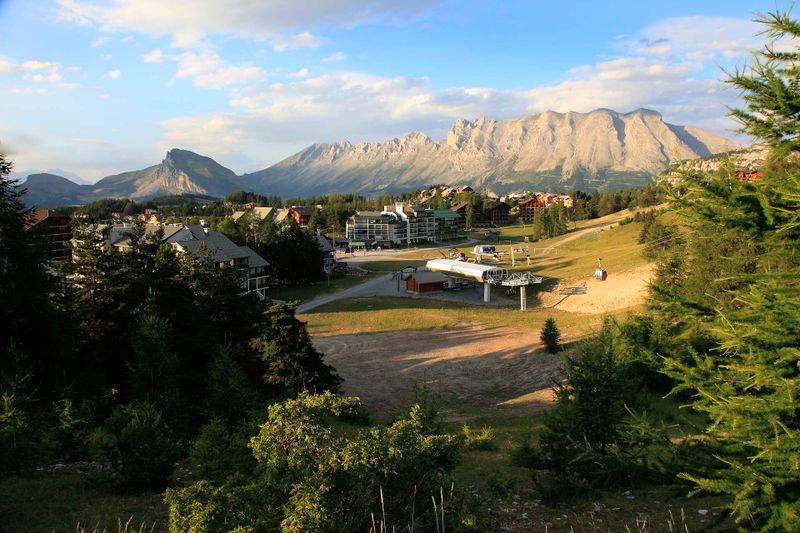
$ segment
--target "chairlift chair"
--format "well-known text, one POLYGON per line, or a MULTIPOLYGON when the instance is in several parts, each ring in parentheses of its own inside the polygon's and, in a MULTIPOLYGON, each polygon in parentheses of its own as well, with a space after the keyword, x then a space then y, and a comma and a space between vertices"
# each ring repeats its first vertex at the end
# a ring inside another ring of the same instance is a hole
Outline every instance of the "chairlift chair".
POLYGON ((595 279, 599 281, 604 281, 607 279, 608 275, 607 271, 602 267, 602 259, 598 259, 598 266, 594 274, 595 279))

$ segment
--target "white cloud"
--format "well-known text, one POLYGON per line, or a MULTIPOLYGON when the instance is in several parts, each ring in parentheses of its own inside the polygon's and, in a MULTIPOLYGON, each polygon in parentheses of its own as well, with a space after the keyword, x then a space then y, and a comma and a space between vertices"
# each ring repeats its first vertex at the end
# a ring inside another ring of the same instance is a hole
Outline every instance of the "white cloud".
POLYGON ((149 63, 161 63, 165 61, 176 62, 178 69, 169 84, 180 78, 192 78, 194 86, 214 89, 263 81, 266 77, 266 73, 262 68, 249 65, 232 66, 217 53, 209 49, 197 52, 185 52, 178 54, 166 54, 160 49, 155 49, 140 56, 143 61, 149 63))
POLYGON ((121 74, 121 70, 119 69, 114 69, 116 70, 112 70, 107 73, 108 77, 115 79, 119 78, 121 74))
POLYGON ((126 36, 121 39, 120 40, 121 43, 126 44, 127 44, 133 41, 134 38, 131 36, 126 36))
POLYGON ((328 41, 321 37, 313 35, 309 32, 305 32, 290 36, 277 37, 273 42, 273 50, 280 52, 287 50, 303 48, 316 48, 324 44, 328 41))
POLYGON ((152 62, 159 63, 163 61, 165 57, 164 53, 159 48, 141 56, 141 58, 144 62, 152 62))
POLYGON ((726 58, 747 57, 753 48, 760 46, 760 38, 754 37, 762 28, 751 20, 718 17, 689 16, 665 19, 645 28, 634 37, 623 40, 620 44, 622 49, 630 53, 660 56, 669 55, 676 57, 707 61, 720 57, 726 58))
POLYGON ((211 153, 235 152, 257 142, 259 152, 286 155, 286 145, 299 146, 343 139, 354 141, 379 140, 413 131, 424 131, 434 138, 443 138, 454 119, 487 116, 498 118, 515 118, 548 110, 586 112, 603 107, 625 112, 645 107, 661 112, 668 123, 699 126, 730 136, 731 123, 726 117, 725 104, 736 104, 736 94, 726 89, 719 80, 699 78, 696 65, 691 62, 673 62, 644 57, 626 57, 573 68, 566 79, 558 83, 526 90, 500 90, 489 87, 453 87, 443 90, 434 89, 427 78, 388 78, 355 72, 324 75, 286 83, 274 83, 261 90, 250 89, 233 93, 229 104, 240 109, 229 112, 183 116, 164 121, 164 146, 190 143, 211 153))
POLYGON ((49 83, 60 88, 77 88, 77 84, 64 82, 63 70, 75 72, 78 67, 69 67, 65 68, 58 62, 49 61, 29 60, 18 62, 6 56, 0 55, 0 75, 9 75, 16 76, 26 81, 37 83, 49 83))
POLYGON ((322 61, 327 63, 330 62, 337 62, 346 59, 346 56, 343 52, 339 51, 335 52, 335 53, 328 56, 322 59, 322 61))
POLYGON ((110 37, 105 36, 101 36, 91 41, 90 46, 93 48, 97 48, 102 46, 107 43, 110 39, 110 37))
POLYGON ((221 88, 226 86, 246 84, 261 81, 266 78, 266 73, 263 69, 253 66, 232 66, 222 59, 218 54, 211 52, 185 52, 176 56, 169 56, 168 59, 178 62, 178 70, 173 79, 189 77, 193 79, 193 84, 198 87, 211 88, 221 88))
POLYGON ((420 16, 442 0, 309 0, 290 2, 266 2, 262 0, 239 0, 235 2, 224 0, 172 0, 168 3, 161 0, 115 0, 109 5, 79 0, 57 0, 58 7, 53 10, 56 20, 82 25, 97 26, 106 31, 135 31, 156 36, 171 35, 176 46, 184 46, 199 42, 207 36, 216 34, 261 39, 271 38, 292 30, 304 31, 323 26, 353 27, 367 22, 385 20, 405 20, 420 16))
POLYGON ((310 72, 308 68, 301 68, 301 69, 289 73, 286 75, 290 78, 295 78, 293 79, 301 78, 305 78, 309 76, 310 72))

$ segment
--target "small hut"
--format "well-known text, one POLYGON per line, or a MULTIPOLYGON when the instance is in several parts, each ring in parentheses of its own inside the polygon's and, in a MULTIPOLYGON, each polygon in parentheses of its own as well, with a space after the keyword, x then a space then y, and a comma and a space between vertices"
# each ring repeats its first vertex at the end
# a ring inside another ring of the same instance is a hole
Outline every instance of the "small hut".
POLYGON ((406 290, 413 293, 438 292, 443 290, 447 277, 438 272, 416 272, 408 276, 406 280, 406 290))

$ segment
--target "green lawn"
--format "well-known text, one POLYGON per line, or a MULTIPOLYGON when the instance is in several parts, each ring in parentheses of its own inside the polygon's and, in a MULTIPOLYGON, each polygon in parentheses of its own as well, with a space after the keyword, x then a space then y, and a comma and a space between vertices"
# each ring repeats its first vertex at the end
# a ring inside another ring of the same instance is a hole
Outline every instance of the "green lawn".
POLYGON ((609 271, 609 276, 647 263, 642 256, 643 245, 638 244, 638 238, 642 227, 642 223, 631 223, 586 235, 561 245, 564 236, 546 240, 529 246, 539 248, 553 247, 554 250, 540 252, 533 256, 533 269, 537 274, 565 280, 572 280, 582 278, 590 279, 596 267, 598 258, 602 258, 604 267, 609 271))
POLYGON ((511 308, 486 307, 433 300, 389 297, 374 297, 343 300, 324 305, 298 317, 307 323, 309 332, 313 335, 331 335, 439 328, 450 327, 461 324, 472 324, 487 327, 506 327, 520 329, 540 329, 547 317, 553 316, 558 322, 563 335, 584 334, 592 327, 600 323, 601 317, 571 313, 549 308, 530 308, 524 312, 511 308))
POLYGON ((365 276, 348 276, 332 277, 330 281, 330 285, 325 281, 302 287, 297 287, 277 288, 267 291, 266 296, 270 298, 289 302, 295 300, 302 302, 309 300, 321 295, 336 292, 362 283, 368 279, 371 274, 365 276))
POLYGON ((367 270, 377 272, 390 272, 399 270, 407 266, 424 266, 427 260, 421 259, 398 258, 397 260, 386 260, 361 263, 358 266, 367 270))
MULTIPOLYGON (((505 254, 500 265, 504 268, 511 269, 511 259, 508 253, 511 247, 529 246, 532 262, 529 267, 522 256, 513 270, 530 270, 539 275, 565 280, 590 279, 596 267, 598 258, 602 258, 604 267, 608 270, 610 275, 645 264, 646 260, 641 255, 643 246, 637 243, 642 226, 640 222, 632 222, 612 228, 586 234, 574 240, 572 233, 557 237, 529 243, 521 243, 519 239, 505 239, 496 243, 498 251, 505 254)), ((402 262, 411 259, 429 259, 442 258, 438 252, 421 251, 405 254, 397 261, 402 262)), ((473 245, 457 249, 472 258, 473 245)), ((600 225, 612 219, 608 218, 592 220, 590 226, 600 225)))
POLYGON ((78 525, 89 531, 106 531, 110 533, 120 531, 165 532, 168 528, 168 513, 162 494, 126 492, 117 488, 103 480, 99 480, 88 474, 68 473, 39 473, 28 478, 12 477, 0 481, 0 532, 75 532, 78 525), (118 519, 123 525, 130 520, 128 530, 118 528, 118 519))

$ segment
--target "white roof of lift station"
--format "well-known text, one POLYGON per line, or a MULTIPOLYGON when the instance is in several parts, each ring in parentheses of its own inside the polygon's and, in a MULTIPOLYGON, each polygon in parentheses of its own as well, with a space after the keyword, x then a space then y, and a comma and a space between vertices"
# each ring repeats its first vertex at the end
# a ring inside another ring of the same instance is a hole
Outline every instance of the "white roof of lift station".
POLYGON ((443 272, 447 272, 475 279, 483 283, 489 275, 496 277, 503 277, 508 274, 505 269, 495 266, 478 264, 461 261, 446 259, 429 260, 426 264, 428 270, 443 272))

